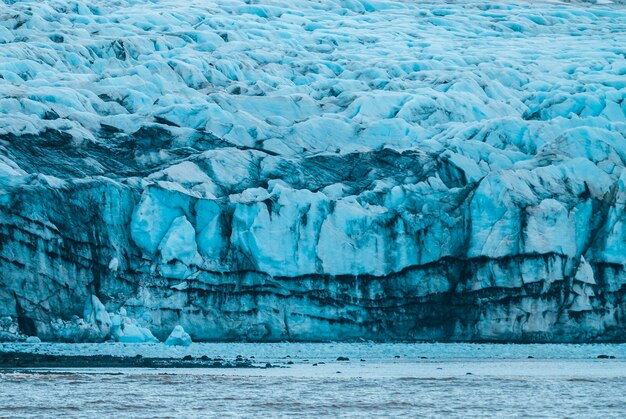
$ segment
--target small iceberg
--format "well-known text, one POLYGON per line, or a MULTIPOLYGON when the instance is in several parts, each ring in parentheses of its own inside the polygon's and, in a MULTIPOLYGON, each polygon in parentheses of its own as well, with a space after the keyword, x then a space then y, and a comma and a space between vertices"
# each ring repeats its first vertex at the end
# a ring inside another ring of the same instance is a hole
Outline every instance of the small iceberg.
POLYGON ((118 342, 127 343, 155 343, 159 341, 151 332, 148 328, 142 327, 136 324, 134 320, 126 315, 126 310, 122 308, 119 313, 111 316, 112 321, 111 334, 112 339, 118 342))
POLYGON ((165 342, 166 345, 171 346, 190 346, 192 342, 190 335, 184 330, 182 326, 177 325, 173 330, 165 342))

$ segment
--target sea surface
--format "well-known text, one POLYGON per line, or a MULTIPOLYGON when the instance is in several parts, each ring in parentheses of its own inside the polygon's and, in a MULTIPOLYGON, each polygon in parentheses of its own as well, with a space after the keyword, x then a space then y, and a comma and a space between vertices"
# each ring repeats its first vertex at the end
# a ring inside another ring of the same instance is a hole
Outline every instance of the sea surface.
POLYGON ((403 417, 482 418, 486 417, 563 418, 626 418, 626 345, 382 344, 367 343, 349 344, 194 344, 190 347, 167 347, 161 344, 107 344, 1 344, 0 350, 70 355, 100 354, 157 356, 178 358, 186 355, 234 358, 238 355, 252 357, 260 366, 270 362, 274 368, 252 369, 126 369, 122 368, 40 369, 10 369, 0 371, 0 417, 64 417, 69 418, 178 417, 403 417))

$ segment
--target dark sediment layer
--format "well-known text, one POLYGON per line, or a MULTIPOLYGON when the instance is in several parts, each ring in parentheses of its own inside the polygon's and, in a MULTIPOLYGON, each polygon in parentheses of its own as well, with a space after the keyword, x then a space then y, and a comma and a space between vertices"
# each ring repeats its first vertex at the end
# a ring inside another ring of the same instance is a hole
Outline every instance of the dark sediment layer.
POLYGON ((240 358, 230 361, 219 358, 213 359, 206 357, 197 358, 185 357, 181 359, 175 358, 155 358, 138 356, 132 357, 126 357, 107 355, 57 355, 14 352, 0 353, 0 369, 45 368, 124 368, 270 368, 269 364, 254 364, 250 359, 240 358))

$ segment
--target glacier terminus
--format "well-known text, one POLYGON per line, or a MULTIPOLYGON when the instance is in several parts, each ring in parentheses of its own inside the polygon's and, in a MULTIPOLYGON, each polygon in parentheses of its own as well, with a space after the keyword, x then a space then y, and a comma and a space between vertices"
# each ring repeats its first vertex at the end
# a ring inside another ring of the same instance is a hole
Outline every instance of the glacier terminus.
POLYGON ((496 1, 307 0, 17 1, 0 1, 0 341, 22 341, 34 336, 44 341, 95 342, 216 341, 389 341, 624 342, 626 331, 626 7, 618 2, 496 1))

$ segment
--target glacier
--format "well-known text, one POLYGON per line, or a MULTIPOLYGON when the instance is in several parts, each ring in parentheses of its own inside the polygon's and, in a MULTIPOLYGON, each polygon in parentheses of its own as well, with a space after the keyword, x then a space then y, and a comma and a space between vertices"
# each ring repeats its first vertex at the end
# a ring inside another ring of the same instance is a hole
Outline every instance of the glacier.
POLYGON ((622 2, 492 1, 417 2, 394 0, 219 0, 13 1, 0 1, 0 341, 24 340, 33 335, 45 341, 90 342, 162 342, 175 330, 187 341, 254 341, 407 340, 541 342, 626 341, 626 9, 622 2))

